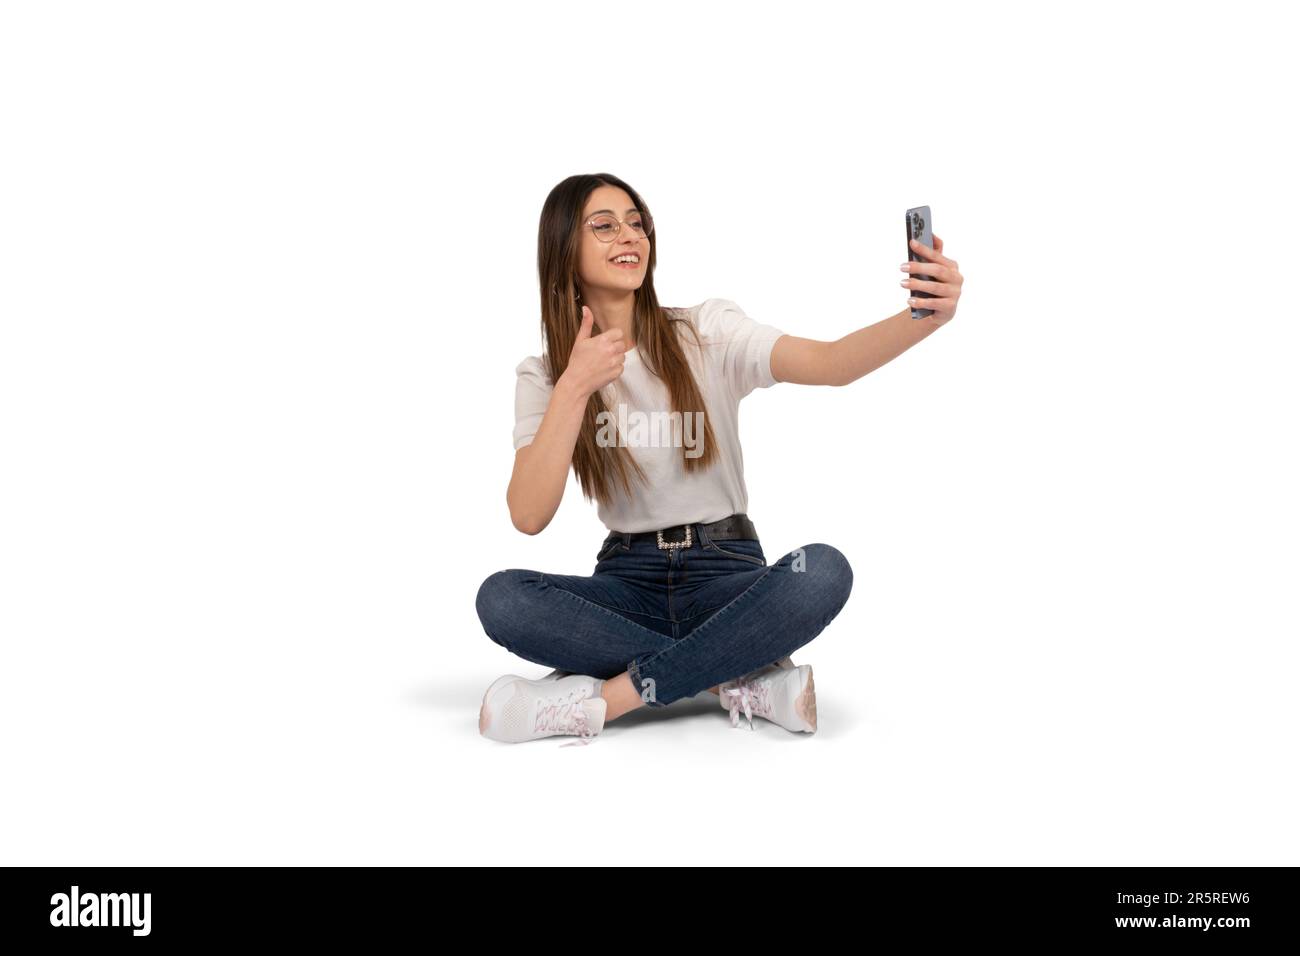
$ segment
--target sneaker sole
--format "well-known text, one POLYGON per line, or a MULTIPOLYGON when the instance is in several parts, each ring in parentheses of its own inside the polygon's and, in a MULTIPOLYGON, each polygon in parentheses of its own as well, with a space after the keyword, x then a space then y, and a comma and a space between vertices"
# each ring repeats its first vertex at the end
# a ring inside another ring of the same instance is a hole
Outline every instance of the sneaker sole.
POLYGON ((795 701, 794 708, 796 714, 806 725, 802 732, 815 733, 817 729, 817 716, 815 687, 811 665, 803 665, 807 669, 807 681, 795 701))

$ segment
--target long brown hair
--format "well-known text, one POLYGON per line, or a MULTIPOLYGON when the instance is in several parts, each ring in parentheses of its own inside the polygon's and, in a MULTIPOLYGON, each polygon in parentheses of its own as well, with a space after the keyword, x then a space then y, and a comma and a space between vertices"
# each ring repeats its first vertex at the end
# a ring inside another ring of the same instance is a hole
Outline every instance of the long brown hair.
MULTIPOLYGON (((544 359, 552 382, 557 382, 565 370, 582 320, 576 277, 583 208, 593 191, 604 184, 626 190, 638 212, 650 216, 647 205, 629 184, 608 173, 574 175, 558 183, 547 196, 541 213, 538 236, 538 267, 541 297, 541 323, 545 344, 544 359)), ((653 285, 658 228, 648 236, 650 251, 644 280, 634 294, 633 335, 648 369, 667 385, 672 410, 685 416, 696 409, 704 413, 703 453, 691 458, 682 450, 687 472, 706 469, 719 458, 711 422, 677 332, 679 324, 688 329, 699 347, 699 334, 684 311, 660 307, 653 285)), ((642 482, 646 475, 625 447, 597 444, 597 415, 608 410, 599 390, 590 395, 572 459, 585 498, 609 502, 615 482, 630 498, 632 473, 642 482)))

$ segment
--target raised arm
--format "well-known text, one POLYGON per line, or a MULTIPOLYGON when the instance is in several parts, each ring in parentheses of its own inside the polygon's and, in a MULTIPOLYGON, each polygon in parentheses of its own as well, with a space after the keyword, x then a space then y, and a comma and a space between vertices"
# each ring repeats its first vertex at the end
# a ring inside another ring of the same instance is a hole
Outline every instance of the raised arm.
POLYGON ((622 331, 614 328, 593 337, 591 331, 594 318, 589 308, 584 306, 582 323, 566 369, 554 386, 547 409, 531 443, 518 449, 507 493, 507 500, 512 522, 519 531, 532 535, 538 533, 550 523, 560 504, 590 395, 622 374, 625 357, 622 331))
POLYGON ((911 306, 897 314, 851 333, 835 341, 823 341, 784 335, 775 342, 771 354, 771 371, 778 381, 812 385, 846 385, 887 363, 927 336, 952 318, 960 296, 963 279, 956 262, 942 255, 943 241, 936 236, 934 249, 912 240, 912 247, 928 261, 904 263, 900 268, 904 271, 934 276, 934 282, 910 278, 901 281, 905 287, 934 293, 935 298, 915 300, 918 306, 934 310, 930 316, 917 320, 911 319, 911 306))

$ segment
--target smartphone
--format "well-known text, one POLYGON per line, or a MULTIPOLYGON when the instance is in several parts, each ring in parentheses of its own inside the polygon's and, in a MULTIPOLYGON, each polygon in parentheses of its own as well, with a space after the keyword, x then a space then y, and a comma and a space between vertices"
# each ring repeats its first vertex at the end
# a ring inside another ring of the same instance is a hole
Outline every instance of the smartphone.
MULTIPOLYGON (((907 253, 909 261, 919 262, 924 261, 911 247, 910 240, 915 239, 933 249, 930 206, 926 206, 910 208, 906 211, 907 253)), ((913 319, 921 319, 933 315, 933 310, 913 307, 911 313, 913 319)), ((935 294, 912 288, 908 293, 918 299, 933 298, 935 294)), ((935 277, 911 272, 910 276, 925 281, 933 281, 935 277)))

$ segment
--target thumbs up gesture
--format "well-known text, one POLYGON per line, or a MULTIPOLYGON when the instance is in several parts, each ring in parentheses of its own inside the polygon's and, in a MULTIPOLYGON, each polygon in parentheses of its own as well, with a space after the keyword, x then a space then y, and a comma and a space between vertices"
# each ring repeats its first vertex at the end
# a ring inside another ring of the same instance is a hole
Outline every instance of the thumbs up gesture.
POLYGON ((625 349, 622 329, 613 328, 593 336, 592 331, 594 316, 590 308, 584 305, 582 309, 582 320, 566 369, 561 376, 583 399, 621 376, 624 369, 625 349))

